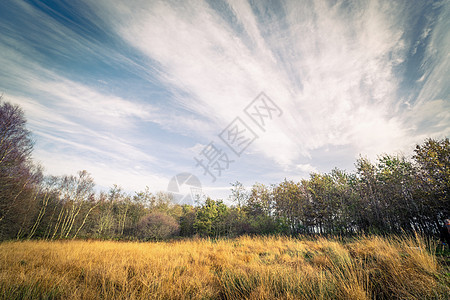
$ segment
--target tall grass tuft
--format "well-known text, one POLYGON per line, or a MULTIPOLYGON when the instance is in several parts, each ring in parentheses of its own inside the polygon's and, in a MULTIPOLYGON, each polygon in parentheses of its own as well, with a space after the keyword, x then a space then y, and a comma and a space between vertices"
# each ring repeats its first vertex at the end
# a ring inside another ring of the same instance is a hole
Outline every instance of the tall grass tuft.
POLYGON ((318 239, 277 237, 243 237, 235 239, 201 239, 165 242, 134 243, 103 241, 66 241, 46 242, 42 241, 8 242, 0 244, 0 299, 210 299, 446 299, 450 297, 449 270, 437 260, 431 249, 436 248, 421 236, 400 238, 362 237, 348 242, 338 238, 318 239))

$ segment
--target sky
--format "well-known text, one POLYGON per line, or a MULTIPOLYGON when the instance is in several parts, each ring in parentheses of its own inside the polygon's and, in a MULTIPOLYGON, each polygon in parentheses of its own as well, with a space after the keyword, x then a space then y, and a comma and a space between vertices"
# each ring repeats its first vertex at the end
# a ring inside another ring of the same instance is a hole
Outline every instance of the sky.
POLYGON ((0 0, 0 90, 4 100, 18 104, 23 108, 35 141, 33 158, 43 166, 46 174, 61 175, 86 170, 94 177, 98 189, 107 190, 115 184, 130 192, 144 190, 147 185, 152 192, 170 190, 175 178, 201 186, 207 196, 225 199, 230 193, 230 183, 239 181, 246 185, 279 183, 285 179, 297 181, 309 177, 310 172, 330 172, 334 167, 352 172, 357 158, 361 156, 374 160, 382 153, 411 155, 415 146, 430 137, 439 139, 450 136, 449 65, 450 33, 450 1, 294 1, 250 1, 236 0, 178 1, 128 0, 26 1, 0 0))

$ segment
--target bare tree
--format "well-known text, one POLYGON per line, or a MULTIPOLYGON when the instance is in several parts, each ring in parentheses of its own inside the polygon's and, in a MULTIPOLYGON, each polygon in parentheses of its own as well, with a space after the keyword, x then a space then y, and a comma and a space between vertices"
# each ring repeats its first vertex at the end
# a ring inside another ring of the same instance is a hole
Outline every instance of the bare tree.
POLYGON ((31 154, 33 147, 33 143, 30 132, 26 128, 26 119, 23 112, 19 106, 3 102, 0 96, 0 238, 10 238, 14 236, 21 235, 24 230, 32 221, 32 216, 35 212, 33 200, 37 186, 42 179, 42 174, 40 168, 34 165, 31 160, 31 154))
POLYGON ((239 210, 240 210, 242 206, 246 205, 246 202, 249 196, 247 191, 246 190, 246 189, 242 183, 238 181, 234 182, 236 183, 231 183, 232 188, 231 189, 232 194, 230 197, 231 200, 236 203, 239 210))
POLYGON ((72 176, 65 176, 59 177, 56 187, 60 206, 58 216, 53 227, 53 233, 51 237, 53 239, 57 237, 62 238, 68 238, 71 232, 77 218, 82 208, 94 194, 93 190, 94 182, 88 171, 79 171, 78 177, 72 176))

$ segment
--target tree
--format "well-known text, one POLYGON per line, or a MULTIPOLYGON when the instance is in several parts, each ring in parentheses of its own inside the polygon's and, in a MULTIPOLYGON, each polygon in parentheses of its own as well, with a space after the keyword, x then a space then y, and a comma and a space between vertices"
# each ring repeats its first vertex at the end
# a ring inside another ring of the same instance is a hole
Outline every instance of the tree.
POLYGON ((2 171, 11 174, 19 167, 23 164, 30 161, 33 147, 33 142, 31 136, 31 132, 26 129, 26 119, 22 110, 19 106, 11 104, 7 102, 2 102, 0 96, 0 166, 2 167, 2 171))
POLYGON ((114 220, 116 224, 115 229, 116 233, 122 236, 124 232, 125 226, 127 222, 127 217, 131 204, 131 197, 124 192, 118 185, 114 184, 112 189, 111 187, 109 192, 110 196, 110 202, 114 208, 114 220))
POLYGON ((231 198, 231 200, 237 204, 238 209, 241 209, 242 206, 245 205, 248 198, 248 194, 244 186, 241 182, 237 181, 235 183, 231 183, 232 187, 231 190, 232 194, 230 198, 231 198))
POLYGON ((207 198, 205 202, 197 211, 196 222, 195 220, 194 227, 199 235, 216 236, 225 235, 227 231, 226 217, 228 212, 228 207, 220 200, 216 201, 209 198, 207 198))
POLYGON ((420 187, 418 196, 422 203, 427 209, 425 216, 429 222, 433 224, 433 231, 435 231, 441 220, 450 216, 450 142, 448 138, 440 140, 428 139, 421 145, 417 145, 415 151, 413 158, 418 168, 418 180, 420 187))
MULTIPOLYGON (((60 206, 57 218, 53 228, 52 239, 57 238, 68 238, 71 233, 77 234, 79 230, 75 231, 74 226, 83 206, 88 203, 90 199, 92 199, 94 194, 93 191, 94 183, 93 179, 87 171, 83 170, 83 171, 78 172, 78 177, 72 176, 65 176, 57 177, 57 189, 59 202, 60 206)), ((80 221, 80 226, 85 223, 80 220, 80 221)))
POLYGON ((383 200, 380 196, 381 195, 378 190, 380 186, 377 181, 377 170, 376 166, 366 158, 359 158, 355 164, 357 170, 356 174, 358 181, 357 185, 358 195, 360 199, 360 216, 358 222, 359 228, 372 232, 386 232, 389 230, 384 225, 386 224, 385 220, 383 200))
POLYGON ((149 187, 147 185, 144 191, 136 192, 135 193, 134 197, 133 195, 133 200, 134 202, 142 205, 147 208, 151 209, 155 207, 156 205, 156 198, 150 191, 149 187))
POLYGON ((282 183, 278 184, 274 189, 273 193, 274 201, 274 207, 278 217, 282 223, 286 223, 289 225, 291 234, 297 234, 301 232, 305 232, 310 223, 309 214, 308 216, 309 209, 308 204, 309 206, 308 198, 305 189, 305 184, 297 183, 285 179, 282 183))
POLYGON ((357 221, 358 217, 361 212, 359 204, 360 202, 355 189, 356 178, 355 174, 349 174, 342 170, 337 169, 333 169, 330 175, 332 177, 336 206, 337 204, 335 213, 337 219, 334 220, 334 230, 338 233, 346 234, 351 233, 356 233, 359 229, 357 225, 357 221))
POLYGON ((414 184, 416 171, 411 162, 406 159, 403 155, 385 155, 379 156, 377 167, 376 176, 378 188, 379 198, 382 199, 385 227, 391 232, 400 233, 403 231, 410 231, 417 230, 420 221, 418 207, 414 196, 415 182, 414 184))
POLYGON ((180 235, 183 236, 190 236, 194 235, 195 231, 194 224, 196 220, 196 212, 194 207, 190 205, 184 204, 182 206, 182 213, 179 219, 180 229, 180 235))
POLYGON ((30 132, 26 128, 26 119, 23 112, 19 106, 3 102, 0 96, 0 239, 11 238, 20 235, 31 227, 33 222, 33 217, 37 210, 36 199, 38 193, 39 185, 42 179, 42 173, 40 167, 33 164, 31 158, 31 154, 33 147, 33 143, 30 132))
POLYGON ((274 207, 273 194, 272 189, 262 184, 255 183, 251 190, 244 210, 246 214, 249 227, 249 233, 261 233, 266 234, 275 233, 279 231, 277 222, 274 215, 274 207))
POLYGON ((268 216, 272 215, 273 211, 273 203, 272 194, 269 188, 263 184, 256 183, 253 186, 248 197, 245 209, 250 215, 264 215, 268 216))

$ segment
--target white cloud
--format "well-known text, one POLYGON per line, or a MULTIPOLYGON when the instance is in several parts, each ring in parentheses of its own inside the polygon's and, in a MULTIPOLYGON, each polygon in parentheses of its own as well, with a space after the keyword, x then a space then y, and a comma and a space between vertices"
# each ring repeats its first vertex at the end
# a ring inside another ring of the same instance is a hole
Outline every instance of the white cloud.
MULTIPOLYGON (((188 96, 177 98, 181 105, 211 120, 218 132, 242 112, 243 108, 263 89, 286 112, 273 129, 261 134, 251 150, 265 155, 281 165, 309 156, 312 150, 328 145, 352 144, 361 152, 365 154, 394 151, 410 142, 408 128, 401 117, 397 116, 397 94, 399 81, 392 69, 404 61, 406 53, 405 43, 402 35, 406 20, 402 4, 378 1, 355 4, 351 11, 344 12, 341 1, 332 6, 324 1, 314 1, 311 5, 288 0, 284 3, 285 20, 281 20, 275 11, 269 11, 270 17, 258 18, 247 2, 230 0, 230 8, 236 17, 237 23, 242 25, 245 35, 237 33, 221 16, 203 1, 192 1, 180 3, 156 1, 147 4, 137 13, 128 7, 108 5, 109 17, 119 20, 114 26, 123 38, 160 65, 162 78, 169 87, 186 92, 188 96), (251 47, 247 46, 247 36, 251 42, 251 47)), ((207 135, 214 130, 208 128, 207 135)))
POLYGON ((435 4, 443 7, 439 16, 438 19, 433 22, 435 26, 431 34, 427 31, 430 41, 425 51, 425 58, 422 65, 422 69, 424 73, 423 77, 425 80, 424 84, 417 98, 417 105, 420 105, 424 102, 443 99, 445 101, 450 101, 449 97, 450 93, 450 74, 448 70, 450 69, 450 55, 448 50, 450 47, 450 34, 448 30, 450 23, 450 3, 447 1, 442 1, 435 4))
POLYGON ((53 100, 53 105, 58 107, 58 111, 64 112, 65 114, 74 115, 80 118, 85 118, 92 122, 100 124, 104 124, 110 127, 125 127, 136 118, 143 120, 151 120, 152 113, 156 110, 148 104, 143 105, 132 102, 113 95, 106 95, 98 92, 91 88, 75 82, 62 78, 55 78, 55 81, 37 81, 31 83, 31 87, 40 92, 51 96, 53 100))
POLYGON ((282 1, 277 8, 269 2, 227 1, 230 16, 223 11, 214 10, 206 1, 85 1, 89 9, 77 11, 106 33, 119 35, 126 44, 122 53, 80 33, 22 2, 24 15, 36 20, 36 27, 27 31, 23 39, 8 24, 0 22, 4 34, 0 38, 1 85, 9 97, 23 106, 36 133, 45 138, 45 143, 59 145, 61 151, 72 147, 75 160, 41 148, 39 153, 51 172, 59 170, 67 158, 70 170, 87 163, 105 184, 109 178, 122 178, 130 184, 147 181, 138 179, 139 175, 158 182, 157 176, 141 171, 150 165, 172 169, 189 164, 193 154, 210 141, 219 141, 217 135, 237 116, 245 118, 243 110, 262 90, 283 110, 282 116, 271 121, 264 132, 255 127, 258 137, 240 159, 247 159, 236 164, 233 174, 242 173, 242 165, 271 169, 277 177, 282 172, 292 174, 315 172, 322 164, 314 160, 320 149, 341 148, 372 157, 381 153, 402 150, 430 135, 440 137, 449 134, 450 120, 448 103, 449 85, 449 3, 442 1, 440 18, 426 23, 412 44, 406 33, 416 12, 421 13, 424 4, 386 1, 349 2, 345 1, 282 1), (158 104, 141 99, 116 95, 103 78, 95 78, 93 85, 78 82, 65 75, 45 64, 45 59, 35 48, 41 34, 48 51, 58 57, 81 58, 85 53, 106 64, 110 63, 151 82, 157 76, 168 96, 158 104), (418 94, 399 98, 402 76, 399 72, 410 54, 420 52, 419 45, 428 41, 422 67, 423 74, 417 82, 418 94), (124 54, 131 52, 129 45, 147 58, 138 60, 124 54), (142 124, 151 124, 154 132, 148 135, 142 124), (189 140, 182 147, 177 138, 189 140), (114 163, 106 167, 108 159, 114 163))
POLYGON ((300 172, 311 174, 309 173, 316 173, 318 172, 316 168, 310 164, 300 164, 296 165, 296 167, 300 172))
POLYGON ((163 191, 167 190, 167 185, 170 179, 163 174, 152 173, 147 170, 140 170, 126 165, 128 164, 121 162, 116 162, 110 159, 103 161, 94 160, 89 157, 76 156, 58 151, 47 151, 38 149, 34 154, 40 158, 40 162, 45 166, 51 166, 51 175, 58 175, 76 174, 80 170, 86 169, 93 177, 97 186, 103 190, 110 188, 114 184, 124 187, 129 192, 142 191, 147 185, 152 192, 163 191))

